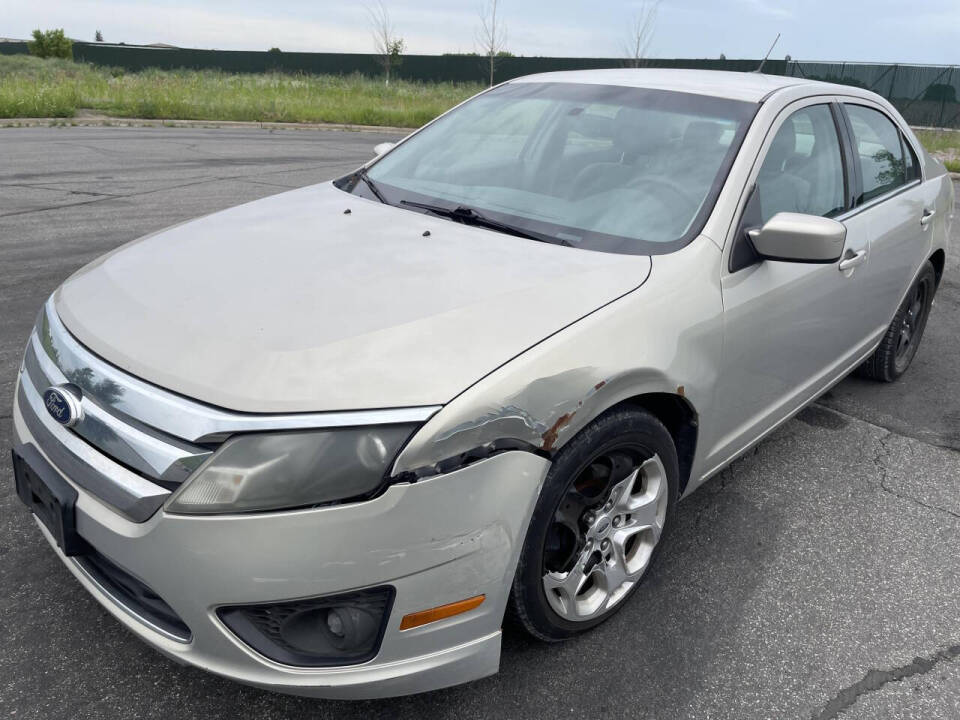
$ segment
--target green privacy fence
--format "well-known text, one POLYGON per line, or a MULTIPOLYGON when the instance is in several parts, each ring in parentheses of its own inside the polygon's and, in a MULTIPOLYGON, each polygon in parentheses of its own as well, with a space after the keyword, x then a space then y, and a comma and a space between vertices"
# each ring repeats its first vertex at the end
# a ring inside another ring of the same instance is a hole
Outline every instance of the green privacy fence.
POLYGON ((786 75, 828 81, 866 88, 881 95, 891 102, 912 126, 960 127, 960 66, 933 66, 898 64, 882 64, 827 62, 794 62, 787 62, 786 75))
MULTIPOLYGON (((74 46, 74 58, 79 61, 136 71, 148 68, 173 69, 177 68, 216 69, 232 72, 265 72, 269 71, 302 72, 317 74, 360 74, 374 76, 383 73, 378 56, 370 54, 201 50, 182 48, 164 48, 76 42, 74 46)), ((404 55, 395 75, 404 79, 420 81, 484 82, 488 79, 489 67, 487 59, 474 55, 404 55)), ((616 68, 625 66, 625 60, 614 58, 503 57, 496 60, 494 81, 499 82, 523 75, 560 70, 616 68)), ((745 71, 756 69, 759 60, 658 59, 649 61, 650 66, 745 71)), ((27 52, 25 43, 0 43, 0 53, 27 52)), ((766 71, 782 75, 787 64, 783 61, 767 62, 766 71)))
MULTIPOLYGON (((960 128, 960 67, 886 64, 768 60, 763 69, 767 73, 823 80, 867 88, 889 99, 912 125, 960 128)), ((178 68, 209 69, 253 73, 275 71, 321 74, 359 74, 375 76, 382 72, 377 55, 368 54, 199 50, 183 48, 163 48, 78 42, 74 44, 74 57, 79 61, 137 71, 149 68, 174 69, 178 68)), ((404 55, 396 77, 418 81, 487 82, 488 66, 486 60, 476 55, 404 55)), ((619 68, 625 65, 625 60, 613 58, 505 57, 496 62, 495 81, 499 82, 523 75, 561 70, 619 68)), ((758 60, 659 59, 644 62, 649 67, 752 71, 760 64, 758 60)), ((27 53, 26 43, 0 43, 0 54, 27 53)))

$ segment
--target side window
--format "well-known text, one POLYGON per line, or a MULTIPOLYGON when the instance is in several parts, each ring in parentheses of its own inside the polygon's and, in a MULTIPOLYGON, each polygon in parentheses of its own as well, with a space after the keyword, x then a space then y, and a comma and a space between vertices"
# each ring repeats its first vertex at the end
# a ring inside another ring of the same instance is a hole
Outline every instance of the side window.
POLYGON ((906 183, 907 176, 900 133, 892 121, 881 112, 861 105, 845 104, 853 131, 854 153, 860 165, 863 184, 863 194, 858 202, 865 202, 888 192, 906 183))
POLYGON ((750 204, 759 203, 751 211, 761 225, 779 212, 794 212, 829 217, 845 210, 844 170, 840 143, 832 114, 828 105, 814 105, 796 111, 783 122, 769 147, 757 178, 756 190, 750 204))
POLYGON ((906 139, 901 133, 901 142, 904 149, 905 167, 905 178, 908 183, 921 177, 921 173, 918 159, 912 148, 906 139))

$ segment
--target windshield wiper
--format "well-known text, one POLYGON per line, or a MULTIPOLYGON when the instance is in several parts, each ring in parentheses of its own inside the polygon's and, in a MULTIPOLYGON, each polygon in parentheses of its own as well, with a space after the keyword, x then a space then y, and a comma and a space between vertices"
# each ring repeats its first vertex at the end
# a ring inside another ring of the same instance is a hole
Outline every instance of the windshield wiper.
POLYGON ((555 243, 568 246, 573 246, 567 241, 562 239, 531 232, 512 225, 496 221, 469 207, 460 205, 454 208, 406 200, 400 200, 402 205, 418 208, 465 224, 484 227, 489 229, 523 238, 542 242, 555 243))
POLYGON ((383 204, 389 204, 373 180, 368 176, 366 168, 363 167, 356 171, 355 176, 364 181, 364 182, 375 197, 383 204))

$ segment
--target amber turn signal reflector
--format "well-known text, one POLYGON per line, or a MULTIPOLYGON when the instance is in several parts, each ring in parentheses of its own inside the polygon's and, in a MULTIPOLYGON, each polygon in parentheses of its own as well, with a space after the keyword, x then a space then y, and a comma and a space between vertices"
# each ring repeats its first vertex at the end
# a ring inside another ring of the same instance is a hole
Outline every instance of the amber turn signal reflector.
POLYGON ((399 629, 403 631, 431 623, 467 612, 476 608, 485 600, 485 595, 479 595, 470 598, 426 610, 405 615, 402 620, 399 629))

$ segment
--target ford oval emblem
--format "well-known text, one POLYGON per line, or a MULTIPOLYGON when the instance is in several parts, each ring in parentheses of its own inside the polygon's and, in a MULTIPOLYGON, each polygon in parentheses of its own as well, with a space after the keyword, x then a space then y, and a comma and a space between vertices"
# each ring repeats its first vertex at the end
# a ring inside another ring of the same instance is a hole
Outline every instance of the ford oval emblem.
POLYGON ((47 411, 53 419, 66 427, 73 427, 82 417, 83 412, 80 400, 72 392, 64 387, 49 387, 43 394, 43 400, 47 411))

